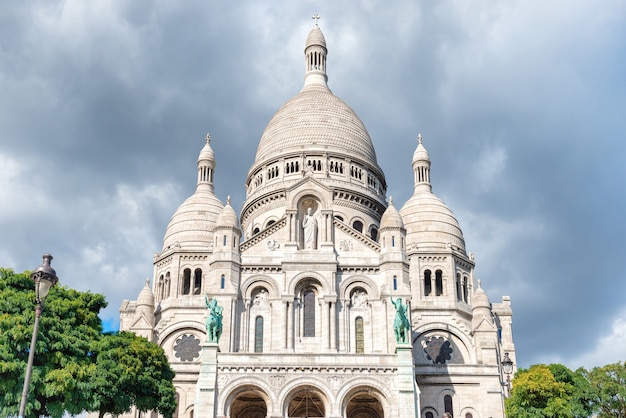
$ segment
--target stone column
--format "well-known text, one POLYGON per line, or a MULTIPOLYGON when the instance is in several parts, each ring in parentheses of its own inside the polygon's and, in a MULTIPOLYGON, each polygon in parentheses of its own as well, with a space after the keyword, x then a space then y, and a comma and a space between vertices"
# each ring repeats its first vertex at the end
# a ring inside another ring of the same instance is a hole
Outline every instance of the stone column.
POLYGON ((196 385, 196 395, 194 409, 194 416, 198 418, 210 418, 214 417, 216 413, 215 409, 217 396, 217 360, 218 344, 206 342, 202 347, 202 361, 199 374, 198 381, 196 385))
POLYGON ((419 391, 415 379, 412 354, 412 347, 410 343, 398 343, 396 348, 397 364, 397 376, 396 387, 398 403, 398 418, 419 418, 420 405, 419 404, 419 391))

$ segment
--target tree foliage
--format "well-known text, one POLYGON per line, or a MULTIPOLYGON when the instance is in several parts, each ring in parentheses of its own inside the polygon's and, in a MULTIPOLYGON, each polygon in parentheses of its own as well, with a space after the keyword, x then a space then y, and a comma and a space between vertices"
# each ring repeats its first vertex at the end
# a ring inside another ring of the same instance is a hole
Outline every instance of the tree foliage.
POLYGON ((129 332, 121 332, 117 334, 106 334, 96 345, 97 358, 90 372, 91 378, 88 390, 93 393, 93 404, 90 410, 99 411, 102 418, 106 412, 115 415, 129 411, 133 404, 141 411, 156 410, 166 418, 170 418, 173 414, 176 406, 175 391, 172 382, 174 374, 162 349, 158 346, 141 337, 129 332))
POLYGON ((589 384, 581 370, 573 372, 566 367, 558 364, 548 365, 532 365, 529 369, 521 369, 515 374, 511 396, 505 402, 507 417, 512 418, 541 418, 545 417, 564 418, 580 418, 590 416, 592 408, 589 384))
POLYGON ((599 418, 607 418, 611 417, 626 418, 626 363, 619 362, 601 367, 595 367, 587 374, 593 393, 593 403, 599 418))
MULTIPOLYGON (((104 296, 87 292, 80 292, 60 286, 54 286, 47 297, 40 323, 25 417, 47 416, 53 418, 61 418, 65 411, 75 415, 85 411, 125 412, 134 404, 141 410, 157 410, 168 418, 175 408, 174 391, 172 383, 173 373, 161 348, 145 339, 128 333, 116 335, 102 334, 102 325, 98 313, 107 305, 104 296), (128 393, 128 398, 117 396, 121 392, 128 393), (113 394, 107 401, 107 394, 113 394)), ((35 298, 34 285, 27 271, 18 275, 11 270, 0 268, 0 416, 17 416, 19 407, 35 317, 35 298)))

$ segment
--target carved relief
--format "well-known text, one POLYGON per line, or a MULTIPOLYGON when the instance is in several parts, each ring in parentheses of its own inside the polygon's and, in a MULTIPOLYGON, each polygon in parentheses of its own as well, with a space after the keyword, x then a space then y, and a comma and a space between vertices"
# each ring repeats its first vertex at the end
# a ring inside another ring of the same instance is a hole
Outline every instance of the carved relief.
POLYGON ((267 241, 267 246, 269 250, 274 251, 280 248, 280 243, 276 240, 271 239, 267 241))
POLYGON ((340 250, 345 251, 351 251, 353 248, 353 244, 351 240, 344 239, 346 240, 340 240, 339 246, 340 250))

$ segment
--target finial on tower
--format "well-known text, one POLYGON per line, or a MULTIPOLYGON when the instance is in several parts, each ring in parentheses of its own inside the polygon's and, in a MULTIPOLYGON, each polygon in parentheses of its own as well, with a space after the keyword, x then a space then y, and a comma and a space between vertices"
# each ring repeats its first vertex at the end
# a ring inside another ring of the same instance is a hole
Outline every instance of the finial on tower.
POLYGON ((227 197, 227 205, 231 205, 231 197, 229 194, 227 197))
POLYGON ((422 144, 422 135, 420 132, 418 135, 418 143, 421 144, 422 144))
POLYGON ((319 28, 318 21, 320 18, 319 14, 316 12, 315 12, 312 17, 313 20, 315 20, 315 26, 319 28))
POLYGON ((211 139, 211 137, 209 133, 207 133, 206 136, 206 142, 207 144, 210 143, 211 139))
POLYGON ((389 205, 392 206, 393 206, 393 198, 391 195, 388 200, 389 201, 389 205))
POLYGON ((150 283, 150 279, 148 278, 146 278, 145 281, 146 286, 149 287, 150 283))

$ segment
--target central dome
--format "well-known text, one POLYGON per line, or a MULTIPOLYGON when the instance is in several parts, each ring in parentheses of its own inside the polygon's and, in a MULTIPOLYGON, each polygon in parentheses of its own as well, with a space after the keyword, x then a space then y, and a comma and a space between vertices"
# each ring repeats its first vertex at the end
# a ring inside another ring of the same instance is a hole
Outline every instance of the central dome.
POLYGON ((291 99, 280 108, 268 124, 261 138, 256 155, 256 163, 261 163, 278 155, 294 152, 327 151, 350 155, 373 165, 377 165, 373 144, 365 127, 354 111, 343 101, 332 93, 325 85, 308 85, 298 94, 291 99))

